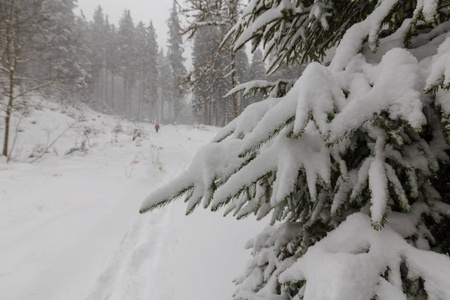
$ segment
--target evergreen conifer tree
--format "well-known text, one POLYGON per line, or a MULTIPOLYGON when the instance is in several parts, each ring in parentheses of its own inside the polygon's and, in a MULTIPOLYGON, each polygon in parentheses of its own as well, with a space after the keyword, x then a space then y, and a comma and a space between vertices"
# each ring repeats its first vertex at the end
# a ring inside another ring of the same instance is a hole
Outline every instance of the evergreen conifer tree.
POLYGON ((132 88, 135 82, 137 65, 136 59, 137 55, 135 46, 136 32, 134 23, 129 10, 125 10, 119 22, 118 37, 119 48, 118 49, 118 58, 119 72, 122 76, 123 80, 123 102, 125 114, 132 115, 132 88))
POLYGON ((158 92, 159 98, 158 109, 158 113, 151 118, 156 122, 161 122, 169 119, 170 107, 172 104, 175 96, 173 87, 174 83, 173 70, 171 66, 170 61, 166 55, 165 57, 163 50, 161 49, 158 56, 158 68, 160 76, 159 77, 158 92))
POLYGON ((147 29, 143 22, 141 20, 136 26, 136 45, 135 43, 137 58, 137 78, 138 100, 138 106, 137 119, 141 121, 144 101, 144 96, 145 92, 144 91, 147 85, 146 75, 146 70, 148 66, 148 62, 149 58, 147 50, 148 39, 147 38, 148 34, 147 29))
POLYGON ((256 49, 253 53, 249 71, 251 78, 250 80, 263 80, 267 77, 266 74, 266 69, 264 63, 262 51, 260 49, 256 49))
POLYGON ((238 287, 234 299, 343 299, 450 299, 450 201, 449 194, 450 44, 450 24, 446 2, 433 0, 415 1, 382 0, 378 1, 340 1, 254 0, 249 3, 241 18, 229 34, 237 49, 250 40, 255 48, 260 44, 265 47, 265 57, 273 56, 271 68, 293 63, 311 61, 290 90, 283 97, 272 97, 251 105, 235 120, 223 128, 212 142, 201 149, 185 172, 150 195, 142 205, 141 212, 161 207, 181 196, 187 203, 187 215, 201 204, 215 211, 220 208, 239 219, 253 214, 259 219, 270 215, 271 226, 248 243, 253 256, 243 275, 236 280, 238 287), (320 63, 327 52, 331 63, 320 63), (333 53, 326 51, 335 46, 333 53))
MULTIPOLYGON (((252 57, 251 63, 249 67, 248 76, 248 81, 258 82, 263 82, 267 78, 266 71, 264 63, 262 51, 260 49, 256 49, 252 57)), ((256 89, 251 91, 247 91, 243 96, 245 97, 246 101, 244 108, 246 108, 249 104, 261 101, 264 95, 261 91, 256 89)), ((267 82, 264 82, 263 85, 266 86, 267 82)), ((245 82, 243 86, 247 86, 245 82)))
POLYGON ((76 59, 77 63, 80 67, 81 72, 79 77, 77 75, 76 81, 74 85, 74 90, 76 87, 76 95, 80 96, 82 101, 88 101, 89 98, 92 91, 92 84, 93 80, 92 75, 92 62, 90 58, 91 56, 89 29, 90 24, 83 15, 76 18, 76 29, 78 33, 77 40, 77 46, 76 59))
POLYGON ((77 30, 77 18, 73 10, 76 6, 76 0, 50 0, 42 2, 42 17, 43 21, 38 25, 39 29, 34 36, 33 40, 35 48, 39 54, 40 60, 35 64, 39 65, 39 77, 45 77, 55 83, 48 87, 54 94, 58 94, 62 99, 71 97, 73 92, 80 91, 79 83, 85 82, 86 66, 82 61, 82 57, 78 57, 83 54, 82 33, 77 30))
POLYGON ((197 34, 195 35, 193 48, 192 59, 194 71, 190 79, 194 83, 192 92, 193 96, 192 99, 194 114, 197 117, 198 121, 204 124, 211 124, 212 91, 215 80, 211 75, 217 76, 218 72, 211 72, 211 70, 215 70, 214 61, 210 59, 213 52, 217 50, 217 45, 214 45, 213 40, 211 39, 213 27, 206 27, 199 30, 197 34))
POLYGON ((247 82, 250 80, 249 67, 249 60, 247 54, 244 49, 240 49, 240 50, 236 52, 236 76, 238 84, 247 82))
MULTIPOLYGON (((190 38, 194 37, 207 27, 212 27, 211 31, 216 34, 211 35, 212 42, 220 43, 228 30, 235 24, 240 10, 239 0, 218 1, 200 0, 186 0, 187 8, 183 9, 184 14, 187 18, 188 25, 184 32, 190 38), (219 40, 216 36, 220 36, 219 40)), ((208 66, 218 66, 218 69, 209 68, 207 69, 202 67, 194 71, 194 79, 188 83, 192 86, 197 85, 200 79, 199 75, 213 77, 223 77, 219 80, 214 80, 215 90, 219 91, 223 88, 229 85, 234 88, 239 82, 238 75, 240 66, 236 55, 232 49, 231 45, 225 41, 220 47, 214 47, 208 57, 209 59, 208 66)), ((213 124, 220 125, 228 123, 231 119, 236 118, 240 110, 237 95, 231 93, 228 95, 213 98, 210 106, 213 110, 214 118, 213 124)))
POLYGON ((158 51, 157 36, 152 22, 151 21, 147 29, 147 39, 146 50, 147 56, 146 65, 144 66, 146 79, 144 96, 145 102, 149 103, 149 116, 151 117, 153 111, 157 111, 158 93, 158 82, 159 78, 158 61, 158 51))
POLYGON ((117 30, 114 24, 110 24, 109 20, 107 15, 105 18, 106 33, 105 31, 105 41, 106 49, 105 53, 106 65, 106 69, 109 71, 111 80, 110 92, 107 93, 111 99, 110 101, 111 105, 112 111, 116 111, 116 77, 119 73, 120 69, 118 65, 119 46, 118 35, 117 30))
POLYGON ((92 63, 92 70, 91 70, 93 79, 95 97, 97 101, 101 101, 105 99, 102 97, 103 87, 101 83, 101 75, 106 66, 106 48, 107 30, 105 17, 103 13, 103 9, 99 5, 94 12, 94 13, 89 32, 91 36, 90 41, 91 50, 91 55, 90 59, 92 63))
POLYGON ((137 63, 138 79, 138 102, 139 106, 138 113, 138 119, 141 120, 143 111, 143 106, 147 105, 148 116, 151 117, 151 113, 156 107, 158 96, 157 97, 158 91, 157 90, 159 73, 157 65, 158 51, 158 46, 156 40, 156 34, 151 20, 149 26, 145 26, 143 22, 139 22, 136 28, 136 48, 138 64, 137 63))
POLYGON ((181 82, 183 77, 187 75, 187 71, 184 65, 185 58, 183 57, 182 38, 180 31, 180 24, 178 15, 178 11, 176 1, 173 1, 172 10, 171 8, 170 16, 167 22, 169 29, 168 36, 168 51, 167 56, 170 62, 172 68, 174 81, 174 97, 175 95, 173 106, 174 114, 173 119, 176 120, 179 113, 182 109, 185 91, 183 89, 181 82))
POLYGON ((193 99, 192 98, 194 112, 197 116, 198 120, 204 124, 223 126, 226 122, 226 116, 232 116, 232 108, 229 101, 224 101, 223 96, 231 87, 230 82, 223 70, 229 70, 227 67, 230 63, 228 56, 224 56, 222 51, 219 48, 217 41, 223 37, 219 28, 214 26, 206 26, 198 29, 194 37, 194 44, 192 56, 194 69, 190 77, 190 83, 192 87, 193 99))

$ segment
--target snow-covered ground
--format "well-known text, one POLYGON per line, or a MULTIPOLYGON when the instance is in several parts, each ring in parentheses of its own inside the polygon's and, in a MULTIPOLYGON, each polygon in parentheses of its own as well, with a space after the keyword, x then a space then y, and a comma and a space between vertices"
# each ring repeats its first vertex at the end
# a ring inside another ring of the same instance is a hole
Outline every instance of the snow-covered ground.
POLYGON ((142 215, 138 213, 141 202, 150 192, 186 168, 195 151, 213 137, 216 131, 214 127, 164 126, 155 134, 152 124, 134 123, 98 113, 83 107, 67 107, 48 101, 34 102, 36 106, 30 115, 20 120, 13 159, 9 164, 0 159, 0 300, 125 299, 177 300, 230 299, 234 289, 233 278, 242 272, 250 255, 244 248, 245 242, 261 230, 264 225, 251 219, 241 221, 199 209, 192 216, 186 217, 184 202, 176 202, 160 210, 142 215), (50 148, 42 157, 31 163, 45 148, 50 148), (135 129, 141 133, 141 137, 132 140, 135 129))

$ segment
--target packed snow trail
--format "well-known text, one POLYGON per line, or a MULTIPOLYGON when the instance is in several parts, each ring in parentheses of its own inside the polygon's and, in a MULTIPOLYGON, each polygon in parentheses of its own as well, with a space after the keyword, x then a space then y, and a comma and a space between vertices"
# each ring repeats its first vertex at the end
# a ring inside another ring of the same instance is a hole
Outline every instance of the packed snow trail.
POLYGON ((231 280, 242 272, 250 255, 244 251, 245 241, 261 230, 262 225, 250 220, 242 222, 200 209, 191 216, 184 217, 185 203, 174 203, 162 209, 143 215, 138 214, 141 202, 151 191, 172 178, 186 167, 195 151, 210 140, 215 133, 215 128, 196 128, 185 126, 163 126, 157 135, 150 124, 131 123, 98 114, 86 109, 82 111, 83 121, 65 134, 50 151, 34 164, 23 162, 46 135, 55 135, 72 122, 73 116, 62 115, 58 106, 33 113, 23 121, 17 145, 23 155, 13 163, 0 162, 0 300, 33 300, 128 299, 133 300, 146 299, 185 300, 230 299, 235 287, 231 280), (69 155, 64 155, 80 143, 87 128, 91 132, 87 154, 78 150, 69 155), (136 127, 143 131, 142 138, 132 141, 132 132, 136 127))
POLYGON ((116 171, 122 168, 118 162, 109 162, 106 156, 101 155, 93 157, 76 158, 74 162, 48 162, 43 165, 30 166, 11 164, 11 177, 0 180, 7 183, 7 189, 2 197, 2 213, 0 246, 2 273, 0 279, 0 285, 6 299, 36 299, 37 294, 42 299, 80 299, 79 295, 88 290, 89 284, 102 264, 103 259, 120 240, 126 229, 134 213, 134 207, 139 203, 134 197, 139 195, 133 188, 136 184, 124 183, 116 171), (10 182, 18 184, 15 188, 8 188, 10 182))

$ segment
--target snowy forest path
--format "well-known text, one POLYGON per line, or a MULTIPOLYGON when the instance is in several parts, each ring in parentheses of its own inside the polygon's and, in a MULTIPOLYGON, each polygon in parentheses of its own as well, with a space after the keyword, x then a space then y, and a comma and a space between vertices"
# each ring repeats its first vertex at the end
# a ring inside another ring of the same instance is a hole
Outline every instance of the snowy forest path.
MULTIPOLYGON (((185 168, 196 149, 209 140, 214 132, 200 131, 187 127, 179 129, 173 126, 167 126, 164 133, 155 134, 150 124, 146 130, 146 138, 132 142, 130 136, 122 135, 111 145, 109 136, 99 136, 96 148, 90 148, 88 154, 76 153, 69 155, 47 155, 35 164, 19 163, 0 165, 0 281, 1 299, 15 300, 30 299, 78 299, 84 299, 100 290, 111 290, 104 278, 128 280, 114 294, 118 299, 129 290, 144 295, 152 285, 146 279, 150 273, 156 274, 155 269, 161 262, 161 255, 175 238, 167 239, 169 229, 165 229, 173 216, 173 207, 140 216, 138 211, 142 201, 150 192, 185 168)), ((60 142, 59 148, 72 148, 73 142, 69 132, 67 139, 60 142)), ((141 299, 138 294, 127 299, 141 299)))
MULTIPOLYGON (((244 251, 244 244, 253 235, 260 231, 263 225, 252 220, 239 221, 199 209, 191 217, 185 217, 185 203, 179 201, 159 210, 142 215, 138 213, 142 201, 154 189, 173 178, 185 168, 196 151, 214 136, 216 129, 208 127, 198 127, 164 125, 157 134, 150 125, 140 125, 146 137, 135 141, 125 132, 131 132, 135 125, 127 125, 122 134, 111 133, 111 126, 94 129, 105 134, 92 137, 91 143, 97 145, 85 153, 75 152, 70 155, 60 155, 73 146, 74 139, 79 138, 78 132, 69 132, 58 144, 58 150, 44 156, 34 164, 22 163, 0 164, 0 299, 15 300, 146 299, 159 300, 230 299, 235 286, 231 280, 242 271, 250 255, 244 251)), ((23 140, 32 143, 36 141, 26 135, 23 140)), ((115 122, 97 119, 97 124, 115 122)), ((47 124, 38 120, 37 124, 47 124)))
POLYGON ((152 299, 172 299, 170 292, 173 288, 167 285, 164 274, 165 270, 160 267, 163 263, 166 254, 174 245, 177 242, 176 233, 170 232, 168 224, 173 217, 173 208, 169 207, 168 209, 158 211, 151 215, 147 215, 140 218, 135 219, 132 225, 125 235, 116 252, 111 258, 95 284, 93 290, 87 299, 146 299, 148 295, 152 295, 152 299))
POLYGON ((137 212, 141 199, 147 194, 144 187, 139 188, 139 182, 125 179, 123 173, 124 166, 129 158, 124 149, 111 149, 92 154, 85 157, 74 157, 54 160, 35 165, 18 164, 11 167, 11 172, 2 172, 1 179, 5 186, 2 202, 0 229, 0 265, 2 269, 0 276, 0 287, 7 299, 36 299, 35 294, 48 299, 78 299, 89 291, 90 282, 94 281, 108 254, 121 240, 130 221, 138 216, 137 212))

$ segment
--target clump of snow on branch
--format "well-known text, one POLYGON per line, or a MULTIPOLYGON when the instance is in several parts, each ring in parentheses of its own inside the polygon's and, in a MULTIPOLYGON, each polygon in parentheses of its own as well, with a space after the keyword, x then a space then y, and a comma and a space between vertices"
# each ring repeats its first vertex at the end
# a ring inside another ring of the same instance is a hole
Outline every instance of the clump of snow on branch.
POLYGON ((330 124, 332 140, 339 138, 343 134, 360 126, 365 121, 375 114, 379 114, 383 112, 389 113, 390 117, 394 119, 400 118, 408 122, 412 127, 417 128, 424 124, 425 118, 422 112, 422 103, 420 97, 421 90, 420 73, 419 65, 417 59, 404 49, 396 48, 387 52, 383 57, 381 62, 376 65, 366 64, 363 55, 356 55, 351 61, 345 72, 337 72, 336 76, 341 77, 345 77, 348 81, 344 83, 344 87, 350 91, 346 105, 342 110, 333 120, 330 124))
MULTIPOLYGON (((429 299, 446 299, 450 297, 450 285, 448 285, 448 269, 450 265, 450 260, 445 256, 428 251, 421 251, 404 240, 409 236, 400 234, 405 229, 397 228, 400 224, 387 224, 383 231, 374 231, 366 214, 358 213, 350 216, 334 231, 329 234, 326 238, 309 248, 308 252, 279 276, 281 284, 293 281, 306 280, 307 284, 301 295, 306 299, 330 299, 343 300, 347 299, 364 300, 376 296, 380 299, 408 299, 403 292, 401 273, 403 265, 407 265, 409 270, 407 277, 413 280, 422 277, 429 299)), ((413 213, 407 217, 411 220, 408 233, 412 234, 411 229, 416 225, 419 218, 413 213)), ((417 212, 424 208, 416 207, 417 212)))
POLYGON ((450 37, 447 37, 445 41, 440 45, 437 51, 437 54, 433 56, 432 61, 430 74, 426 81, 426 85, 425 89, 430 89, 438 84, 444 87, 450 87, 450 37))
POLYGON ((209 205, 212 195, 215 189, 213 185, 218 184, 218 181, 223 180, 235 172, 238 167, 244 160, 238 156, 237 150, 241 144, 241 140, 228 140, 219 144, 208 144, 200 149, 186 171, 177 177, 169 184, 161 188, 147 198, 142 205, 141 213, 151 208, 162 206, 182 195, 186 195, 185 201, 188 202, 187 213, 192 212, 195 207, 203 200, 205 208, 209 205))

